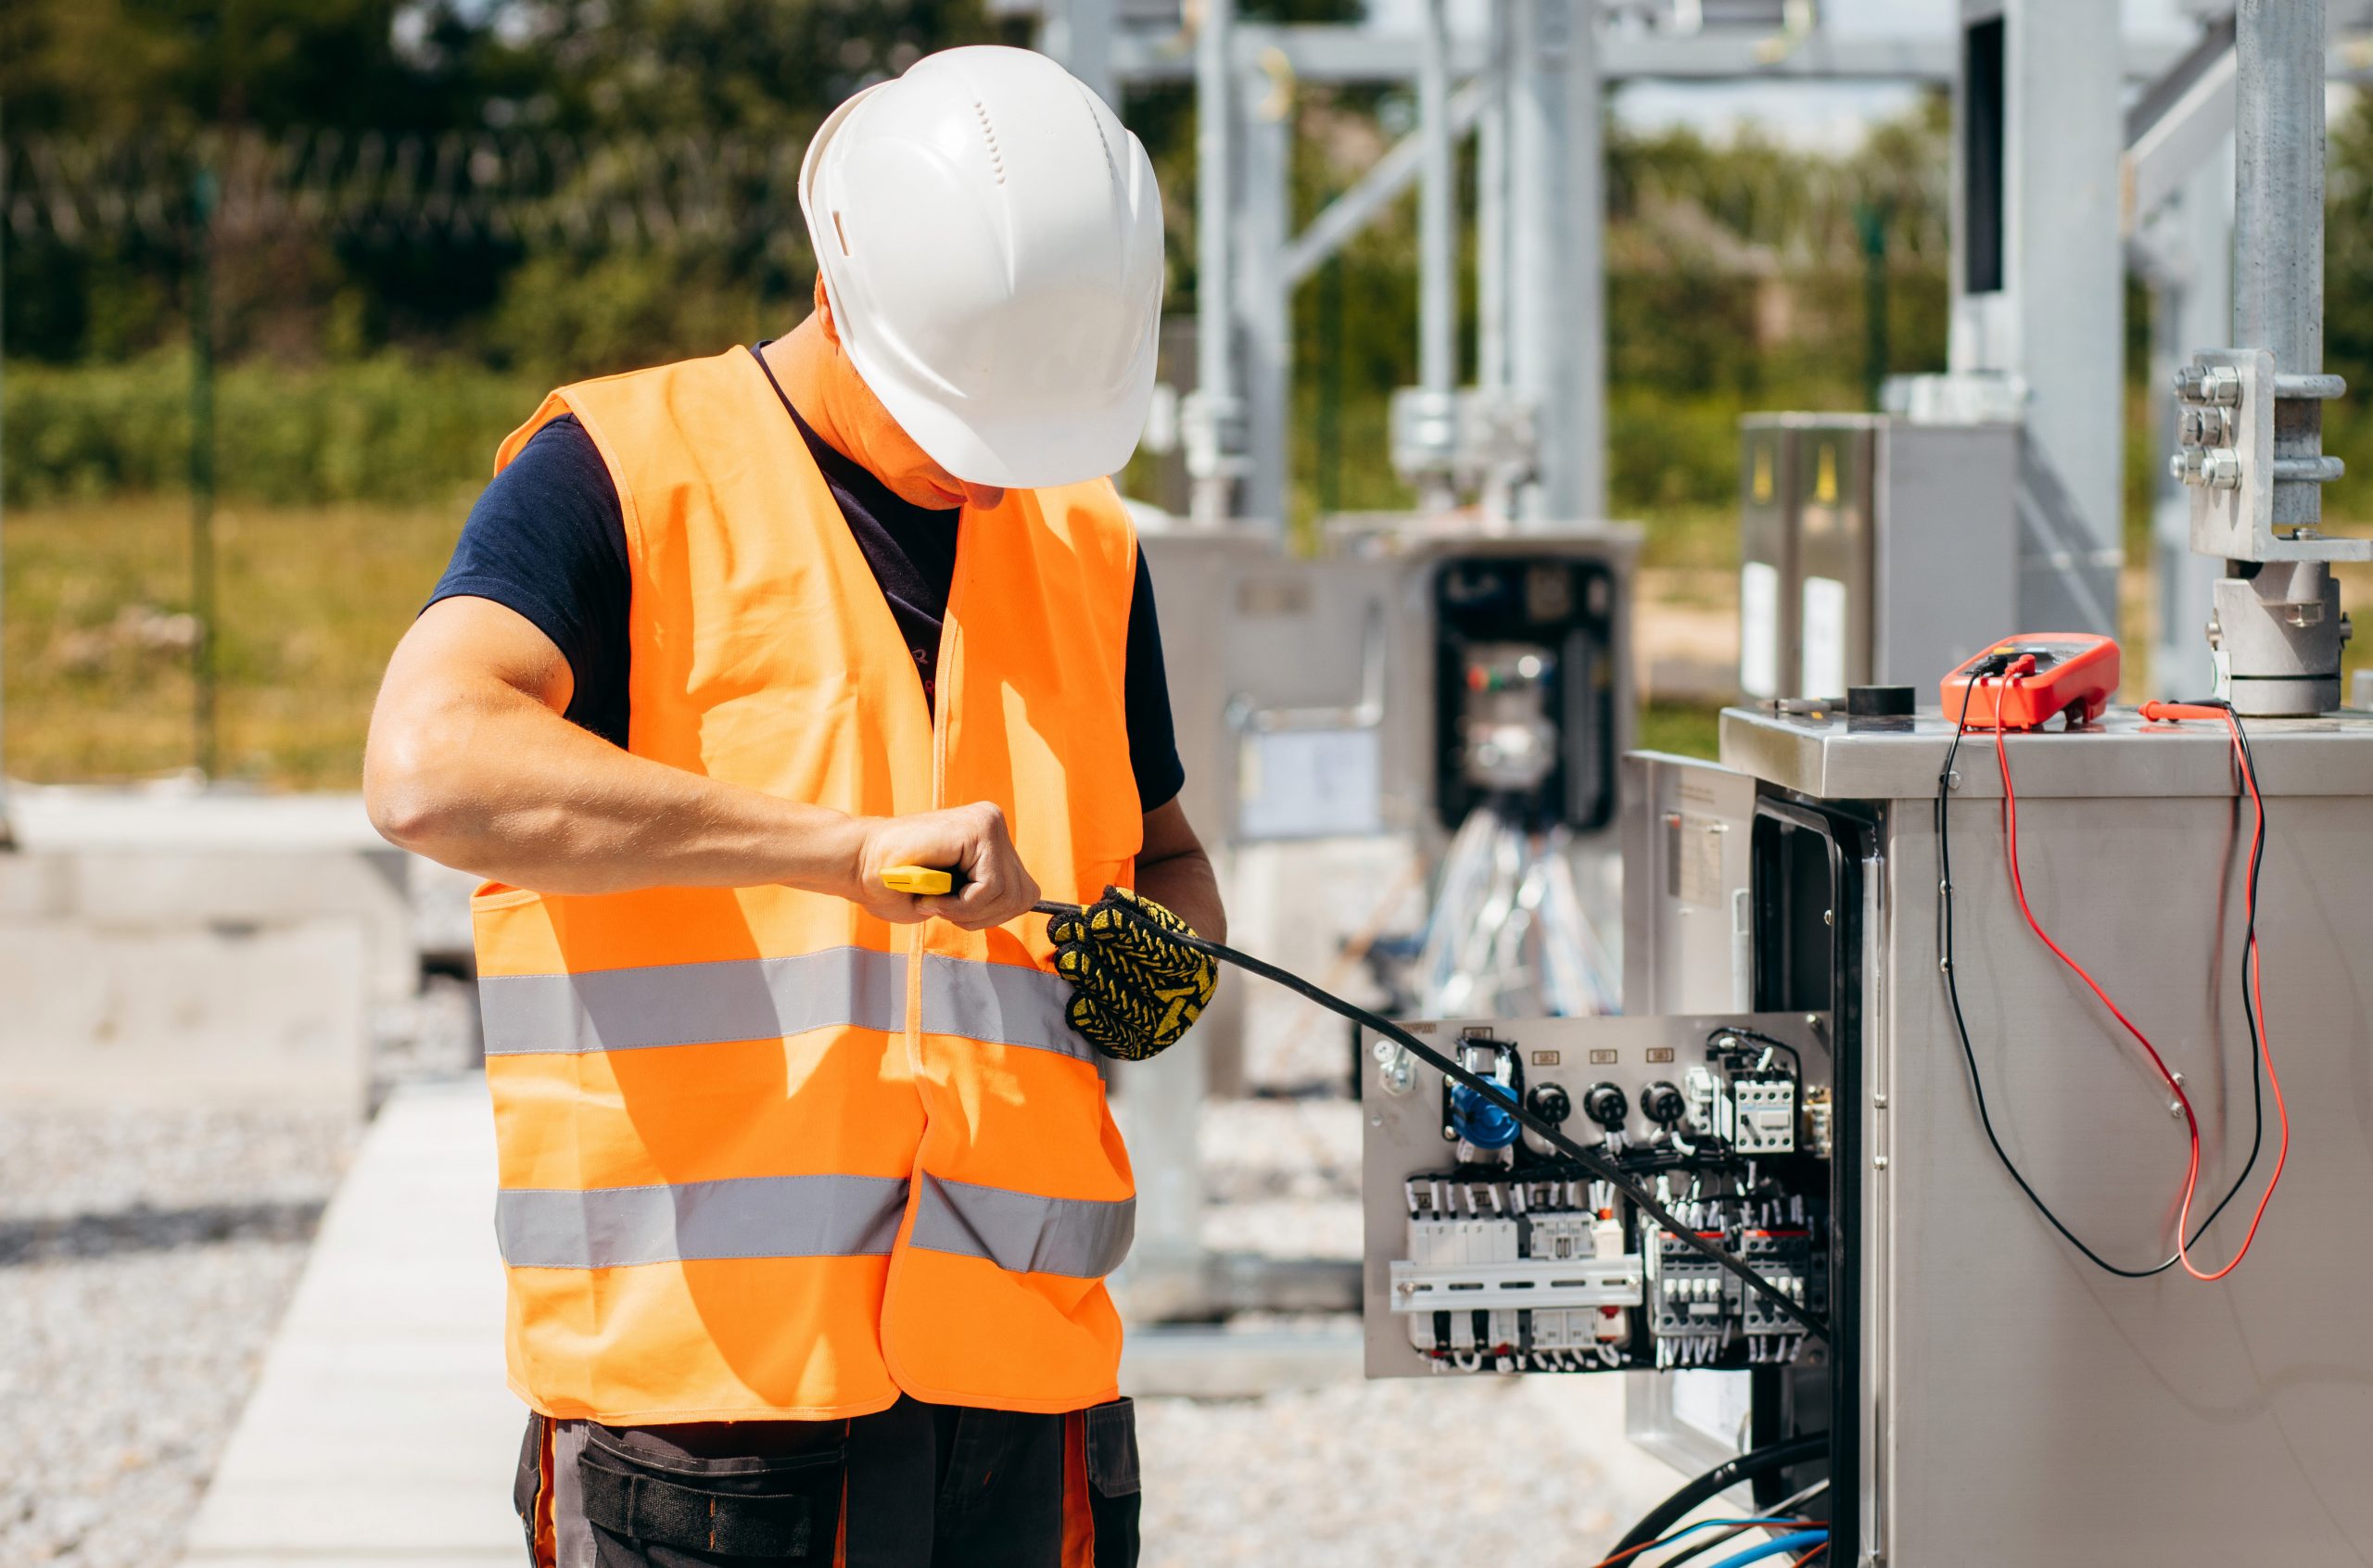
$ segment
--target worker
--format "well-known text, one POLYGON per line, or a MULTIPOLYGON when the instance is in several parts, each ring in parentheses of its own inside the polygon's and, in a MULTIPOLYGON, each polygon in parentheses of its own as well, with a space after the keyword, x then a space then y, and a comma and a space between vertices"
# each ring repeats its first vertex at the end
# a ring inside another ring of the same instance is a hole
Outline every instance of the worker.
POLYGON ((1213 870, 1186 817, 1152 593, 1131 525, 1109 477, 1130 455, 1150 401, 1163 265, 1161 205, 1146 152, 1100 99, 1047 58, 1017 49, 939 53, 840 105, 806 147, 798 191, 818 268, 812 314, 781 338, 560 388, 505 442, 434 599, 396 649, 372 720, 365 790, 374 822, 395 843, 487 878, 473 902, 487 1064, 497 1127, 510 1384, 533 1410, 514 1490, 533 1561, 564 1568, 818 1562, 886 1568, 1105 1568, 1136 1561, 1138 1480, 1133 1410, 1116 1387, 1122 1330, 1104 1283, 1132 1239, 1134 1179, 1107 1106, 1099 1057, 1142 1058, 1173 1043, 1211 999, 1212 967, 1172 932, 1223 932, 1213 870), (1088 907, 1049 919, 1039 900, 1088 907))

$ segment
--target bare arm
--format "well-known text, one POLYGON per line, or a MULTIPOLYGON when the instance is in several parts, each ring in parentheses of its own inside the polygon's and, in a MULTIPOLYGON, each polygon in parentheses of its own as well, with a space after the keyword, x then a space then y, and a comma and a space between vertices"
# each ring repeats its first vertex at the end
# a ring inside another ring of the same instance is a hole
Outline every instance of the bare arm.
POLYGON ((642 887, 788 885, 847 898, 895 922, 941 915, 970 929, 1000 924, 1028 908, 1039 891, 1013 851, 1001 813, 987 803, 893 818, 859 817, 719 781, 630 754, 564 718, 574 677, 560 650, 525 617, 488 600, 463 597, 438 601, 417 620, 396 650, 374 707, 365 764, 365 801, 374 825, 392 843, 503 882, 556 893, 598 893, 642 887), (960 892, 935 899, 892 893, 879 885, 882 867, 904 863, 962 867, 970 879, 960 892))
POLYGON ((1144 843, 1136 862, 1136 891, 1178 914, 1199 934, 1224 942, 1226 935, 1226 921, 1214 870, 1207 854, 1176 798, 1144 816, 1144 843))

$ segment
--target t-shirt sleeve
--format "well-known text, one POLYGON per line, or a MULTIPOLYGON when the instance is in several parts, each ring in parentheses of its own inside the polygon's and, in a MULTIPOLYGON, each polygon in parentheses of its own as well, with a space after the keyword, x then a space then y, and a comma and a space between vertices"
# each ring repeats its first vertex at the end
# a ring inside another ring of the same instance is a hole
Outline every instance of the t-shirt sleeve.
POLYGON ((519 613, 544 633, 567 659, 575 678, 566 717, 621 747, 627 745, 628 633, 631 587, 622 511, 614 482, 592 439, 573 415, 565 415, 541 427, 481 494, 465 522, 451 559, 428 602, 463 596, 489 599, 519 613))
POLYGON ((1138 551, 1125 649, 1124 698, 1132 765, 1143 811, 1150 813, 1176 797, 1186 778, 1177 749, 1155 598, 1143 550, 1138 551))

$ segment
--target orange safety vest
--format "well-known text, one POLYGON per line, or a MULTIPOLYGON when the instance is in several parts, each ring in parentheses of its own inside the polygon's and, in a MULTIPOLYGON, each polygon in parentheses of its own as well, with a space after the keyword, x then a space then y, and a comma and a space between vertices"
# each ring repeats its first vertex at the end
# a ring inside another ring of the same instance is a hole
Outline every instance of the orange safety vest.
MULTIPOLYGON (((976 934, 939 920, 895 927, 841 898, 774 886, 560 896, 489 883, 473 901, 489 1084, 497 1119, 511 1386, 540 1412, 614 1423, 846 1417, 888 1408, 901 1391, 932 1401, 1051 1413, 1114 1398, 1122 1328, 1104 1284, 1133 1237, 1134 1179, 1090 1049, 1069 1027, 1042 917, 976 934)), ((1130 881, 1143 824, 1126 740, 1123 662, 1136 542, 1109 482, 1009 494, 994 511, 963 511, 932 712, 903 636, 815 462, 753 353, 723 355, 563 387, 500 449, 498 472, 548 420, 573 411, 600 449, 620 495, 632 572, 629 751, 669 765, 852 814, 887 816, 986 800, 1003 808, 1021 855, 1050 900, 1086 901, 1130 881)))

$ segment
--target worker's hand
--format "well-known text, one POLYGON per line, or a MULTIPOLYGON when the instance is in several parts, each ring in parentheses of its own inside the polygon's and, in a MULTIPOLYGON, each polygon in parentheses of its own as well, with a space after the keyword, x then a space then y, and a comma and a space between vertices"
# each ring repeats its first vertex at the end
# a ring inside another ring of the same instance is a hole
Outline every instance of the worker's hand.
POLYGON ((857 884, 849 896, 870 912, 894 923, 913 923, 937 915, 970 931, 996 927, 1028 911, 1040 896, 1039 887, 1022 862, 1009 834, 1003 812, 993 803, 978 803, 945 810, 864 821, 857 867, 857 884), (958 874, 956 887, 946 894, 920 896, 892 891, 882 884, 884 869, 901 865, 947 869, 958 874))
POLYGON ((1066 1017, 1073 1029, 1106 1056, 1126 1060, 1148 1059, 1176 1042, 1199 1018, 1214 992, 1217 967, 1211 957, 1175 941, 1172 933, 1194 934, 1185 921, 1162 905, 1129 891, 1107 887, 1104 897, 1077 914, 1052 917, 1047 931, 1056 947, 1057 968, 1074 987, 1066 1017))

